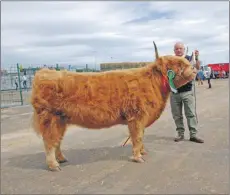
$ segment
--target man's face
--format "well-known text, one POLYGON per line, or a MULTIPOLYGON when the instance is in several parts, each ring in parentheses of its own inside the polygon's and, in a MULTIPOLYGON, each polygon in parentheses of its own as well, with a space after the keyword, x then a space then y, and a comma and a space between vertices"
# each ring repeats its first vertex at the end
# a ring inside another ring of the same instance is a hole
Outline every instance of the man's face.
POLYGON ((180 43, 176 44, 175 44, 174 48, 174 52, 176 56, 183 56, 185 51, 184 45, 182 44, 178 44, 180 43))

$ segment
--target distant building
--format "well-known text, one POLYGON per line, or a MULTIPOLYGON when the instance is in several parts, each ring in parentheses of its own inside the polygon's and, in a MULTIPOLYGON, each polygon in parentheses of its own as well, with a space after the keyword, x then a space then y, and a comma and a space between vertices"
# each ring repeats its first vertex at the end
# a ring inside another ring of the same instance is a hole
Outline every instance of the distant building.
POLYGON ((100 66, 100 70, 102 71, 106 71, 120 69, 125 69, 136 68, 146 66, 148 64, 153 63, 151 62, 121 62, 119 63, 101 63, 100 66))

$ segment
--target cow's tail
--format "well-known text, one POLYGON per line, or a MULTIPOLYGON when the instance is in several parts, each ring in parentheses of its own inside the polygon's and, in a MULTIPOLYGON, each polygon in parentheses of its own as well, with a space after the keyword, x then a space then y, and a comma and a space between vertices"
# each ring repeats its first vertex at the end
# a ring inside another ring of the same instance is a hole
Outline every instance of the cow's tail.
POLYGON ((37 135, 40 135, 44 133, 44 126, 46 122, 56 112, 55 110, 51 108, 49 102, 48 103, 45 99, 39 98, 32 98, 31 101, 31 103, 33 107, 32 125, 32 126, 37 135))
POLYGON ((39 129, 40 125, 39 122, 39 118, 37 112, 34 110, 31 122, 32 129, 33 129, 35 133, 39 136, 41 136, 40 127, 39 129))
POLYGON ((59 84, 59 80, 61 73, 54 71, 44 69, 39 71, 35 74, 35 76, 33 82, 31 98, 30 97, 30 102, 33 107, 34 110, 32 120, 32 126, 35 132, 39 135, 43 134, 45 129, 46 124, 45 124, 52 115, 52 113, 55 113, 53 106, 50 104, 49 99, 45 98, 44 94, 45 92, 50 95, 48 96, 53 96, 55 102, 55 94, 59 87, 58 82, 59 84))

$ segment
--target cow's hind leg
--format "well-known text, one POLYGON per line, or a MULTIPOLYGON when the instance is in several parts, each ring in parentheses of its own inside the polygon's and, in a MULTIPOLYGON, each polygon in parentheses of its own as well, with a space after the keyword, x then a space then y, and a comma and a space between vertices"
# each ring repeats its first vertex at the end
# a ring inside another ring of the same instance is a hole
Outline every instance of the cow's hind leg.
POLYGON ((60 169, 58 161, 60 162, 66 161, 65 158, 62 153, 60 147, 61 141, 63 137, 64 133, 66 129, 66 125, 65 121, 58 116, 54 114, 49 113, 45 112, 47 113, 43 113, 39 120, 40 127, 39 130, 42 135, 43 138, 46 155, 46 162, 48 166, 48 168, 52 171, 59 171, 60 169))
POLYGON ((143 124, 139 121, 137 121, 133 120, 128 123, 128 126, 132 142, 133 148, 133 155, 132 159, 134 162, 138 162, 140 163, 144 162, 144 160, 141 153, 144 152, 143 140, 144 128, 143 124))

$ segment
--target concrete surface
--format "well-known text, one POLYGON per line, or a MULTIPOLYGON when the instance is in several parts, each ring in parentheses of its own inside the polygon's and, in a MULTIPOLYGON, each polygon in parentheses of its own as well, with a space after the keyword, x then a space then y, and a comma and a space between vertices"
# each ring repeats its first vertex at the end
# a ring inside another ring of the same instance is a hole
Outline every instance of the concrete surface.
MULTIPOLYGON (((123 148, 119 146, 128 134, 126 126, 116 126, 112 128, 99 131, 92 131, 83 129, 76 127, 71 127, 64 138, 63 145, 64 154, 68 158, 69 162, 61 165, 61 172, 53 172, 47 171, 43 146, 41 139, 37 137, 30 127, 30 122, 32 110, 30 106, 19 107, 7 109, 2 109, 1 120, 1 194, 59 194, 88 194, 92 193, 99 194, 192 194, 229 194, 229 132, 229 84, 227 79, 223 80, 212 80, 213 88, 207 90, 207 82, 202 86, 196 86, 197 100, 197 111, 199 123, 199 137, 204 138, 205 142, 204 144, 193 143, 187 140, 176 144, 173 139, 176 134, 175 130, 175 126, 171 116, 170 108, 168 104, 161 118, 154 124, 146 130, 144 143, 148 151, 145 163, 139 164, 127 161, 132 154, 130 145, 123 148)), ((186 139, 188 139, 188 131, 186 127, 186 139)))

